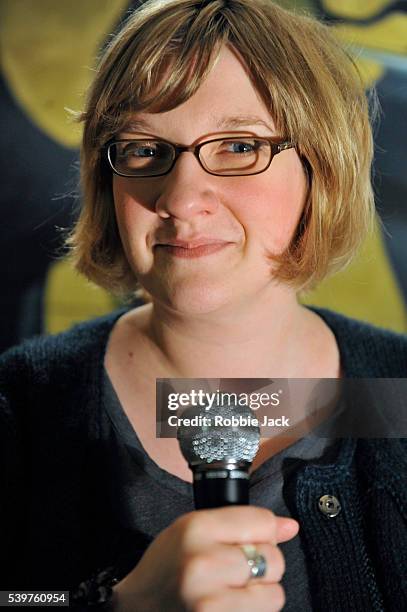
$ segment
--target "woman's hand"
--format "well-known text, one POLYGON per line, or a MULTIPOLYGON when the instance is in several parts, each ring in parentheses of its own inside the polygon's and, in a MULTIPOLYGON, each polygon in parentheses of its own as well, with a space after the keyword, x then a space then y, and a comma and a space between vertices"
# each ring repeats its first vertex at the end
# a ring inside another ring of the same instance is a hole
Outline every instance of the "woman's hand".
POLYGON ((279 583, 285 570, 284 558, 277 545, 294 537, 298 532, 298 523, 292 519, 278 517, 269 510, 252 506, 234 506, 216 509, 195 511, 182 516, 161 533, 148 548, 139 563, 130 574, 115 587, 115 611, 120 612, 179 612, 187 610, 193 612, 235 612, 251 610, 271 612, 281 610, 285 601, 284 591, 279 583), (267 564, 266 574, 263 578, 250 579, 250 569, 243 551, 240 546, 244 544, 254 544, 258 552, 265 557, 267 564))

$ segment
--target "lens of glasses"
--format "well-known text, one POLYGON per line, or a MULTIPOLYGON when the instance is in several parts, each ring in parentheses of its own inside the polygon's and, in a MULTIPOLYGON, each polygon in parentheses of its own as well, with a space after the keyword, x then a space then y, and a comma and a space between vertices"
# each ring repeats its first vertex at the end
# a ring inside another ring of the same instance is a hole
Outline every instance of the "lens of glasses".
POLYGON ((139 140, 135 141, 124 141, 111 144, 108 149, 108 154, 110 162, 116 172, 123 175, 130 176, 151 176, 164 173, 170 168, 174 158, 174 149, 167 143, 154 140, 139 140))
POLYGON ((220 175, 249 174, 254 174, 262 171, 269 165, 271 157, 271 148, 268 141, 254 138, 239 138, 227 138, 205 143, 200 150, 200 157, 201 161, 207 170, 220 175))

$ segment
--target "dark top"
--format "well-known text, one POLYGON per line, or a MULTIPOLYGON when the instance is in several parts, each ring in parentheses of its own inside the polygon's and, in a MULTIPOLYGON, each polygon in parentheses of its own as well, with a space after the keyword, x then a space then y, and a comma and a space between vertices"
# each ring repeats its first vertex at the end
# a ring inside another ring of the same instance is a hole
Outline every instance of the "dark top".
MULTIPOLYGON (((72 589, 97 570, 113 564, 118 578, 123 577, 135 566, 150 538, 146 529, 143 542, 116 509, 131 483, 116 478, 116 463, 113 451, 117 446, 118 438, 102 402, 105 350, 110 332, 121 311, 76 327, 68 332, 27 342, 5 353, 0 359, 0 520, 2 544, 0 548, 0 589, 72 589), (112 505, 112 484, 116 489, 116 506, 112 505)), ((407 608, 406 568, 407 564, 407 452, 405 439, 344 439, 332 444, 320 458, 309 460, 287 457, 283 461, 282 470, 295 464, 292 477, 283 486, 282 494, 289 513, 300 522, 299 542, 304 553, 313 610, 356 611, 402 610, 407 608), (317 502, 325 495, 333 495, 340 503, 340 511, 330 519, 317 502)), ((405 336, 385 331, 326 310, 316 309, 333 331, 338 342, 344 374, 348 377, 407 377, 407 341, 405 336)), ((168 509, 177 516, 179 496, 168 490, 168 509)), ((369 406, 385 407, 387 395, 369 397, 369 406)), ((145 510, 141 504, 134 510, 142 522, 145 510)), ((405 408, 405 395, 399 397, 401 411, 405 408)), ((141 466, 147 460, 138 449, 141 466)), ((156 488, 158 501, 164 489, 156 488)))
MULTIPOLYGON (((181 514, 194 510, 193 485, 159 467, 149 456, 144 449, 120 402, 108 375, 105 369, 102 405, 111 419, 115 435, 115 446, 112 450, 115 467, 115 476, 112 481, 112 504, 120 522, 140 537, 141 548, 146 539, 152 539, 181 514), (117 502, 117 494, 120 490, 119 504, 117 502), (160 500, 160 509, 157 508, 157 500, 160 500)), ((313 432, 268 459, 250 475, 250 502, 254 505, 271 509, 276 515, 290 517, 291 513, 284 500, 282 493, 283 485, 287 486, 297 466, 301 461, 319 458, 334 441, 328 437, 321 437, 317 432, 313 432), (284 460, 288 458, 292 459, 290 467, 284 460)), ((286 570, 282 582, 286 595, 285 612, 307 612, 312 610, 304 553, 300 545, 300 541, 298 537, 279 545, 286 561, 286 570)), ((324 427, 324 436, 331 430, 324 427)))

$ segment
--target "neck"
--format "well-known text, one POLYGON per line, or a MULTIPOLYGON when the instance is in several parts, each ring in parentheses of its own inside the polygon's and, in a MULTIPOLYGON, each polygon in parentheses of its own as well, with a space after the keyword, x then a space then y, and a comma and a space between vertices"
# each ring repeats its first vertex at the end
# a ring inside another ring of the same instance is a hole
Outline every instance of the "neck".
POLYGON ((310 325, 315 324, 315 314, 298 304, 295 294, 281 290, 264 296, 249 305, 242 305, 202 314, 181 314, 172 310, 165 305, 155 302, 145 307, 147 316, 145 330, 152 343, 156 355, 169 373, 169 377, 190 378, 220 378, 253 377, 258 378, 307 376, 304 366, 305 347, 309 338, 310 325))

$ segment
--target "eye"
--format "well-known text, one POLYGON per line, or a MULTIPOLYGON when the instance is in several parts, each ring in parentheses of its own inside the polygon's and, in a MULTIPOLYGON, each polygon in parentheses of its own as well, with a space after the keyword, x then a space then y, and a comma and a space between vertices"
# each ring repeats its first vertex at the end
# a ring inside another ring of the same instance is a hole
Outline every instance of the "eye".
POLYGON ((254 146, 252 143, 242 142, 232 142, 234 143, 230 143, 230 146, 231 152, 236 153, 247 153, 253 151, 254 146))
POLYGON ((118 173, 136 175, 138 171, 155 171, 160 170, 171 161, 172 151, 171 146, 164 142, 152 140, 143 140, 134 140, 120 141, 113 143, 109 159, 118 173))
POLYGON ((125 157, 129 157, 133 156, 139 158, 144 158, 155 157, 158 152, 158 147, 157 143, 141 142, 132 142, 128 143, 122 143, 118 151, 120 156, 125 157))
POLYGON ((225 140, 219 144, 219 153, 229 153, 235 155, 249 155, 259 150, 260 148, 265 146, 264 142, 252 139, 248 140, 225 140))

